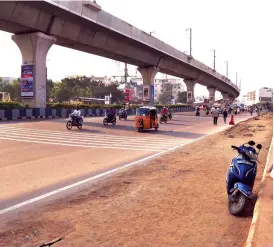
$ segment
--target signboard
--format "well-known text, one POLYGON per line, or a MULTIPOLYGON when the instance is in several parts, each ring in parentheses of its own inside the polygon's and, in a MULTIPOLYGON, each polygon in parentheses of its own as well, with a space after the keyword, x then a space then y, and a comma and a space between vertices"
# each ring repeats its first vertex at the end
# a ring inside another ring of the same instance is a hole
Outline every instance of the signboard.
POLYGON ((33 65, 22 65, 21 68, 21 97, 25 97, 27 98, 34 97, 34 89, 33 72, 33 65))
POLYGON ((105 104, 108 105, 110 104, 110 96, 105 96, 105 104))
POLYGON ((148 85, 143 85, 143 101, 150 101, 149 94, 150 93, 149 90, 150 92, 149 87, 148 85))
POLYGON ((193 97, 192 96, 192 91, 187 91, 187 102, 192 102, 193 98, 192 100, 193 97))
POLYGON ((154 85, 151 85, 150 88, 150 98, 154 103, 154 85))

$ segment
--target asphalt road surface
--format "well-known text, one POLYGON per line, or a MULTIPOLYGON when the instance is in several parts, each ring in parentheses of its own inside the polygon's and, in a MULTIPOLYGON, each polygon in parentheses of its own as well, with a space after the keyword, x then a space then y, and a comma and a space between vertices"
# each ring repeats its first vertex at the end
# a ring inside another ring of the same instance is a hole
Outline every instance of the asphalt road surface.
MULTIPOLYGON (((102 122, 103 118, 85 118, 83 129, 79 131, 75 126, 70 132, 66 128, 66 119, 17 121, 0 122, 0 153, 1 157, 0 168, 0 214, 7 214, 12 206, 42 195, 71 184, 88 178, 126 164, 169 151, 207 135, 220 131, 228 127, 220 116, 218 126, 214 126, 211 117, 197 117, 184 114, 174 114, 172 121, 160 125, 159 131, 152 130, 138 133, 134 125, 134 117, 129 117, 127 121, 117 119, 117 126, 103 126, 102 122)), ((249 114, 236 115, 236 122, 247 119, 249 114)))

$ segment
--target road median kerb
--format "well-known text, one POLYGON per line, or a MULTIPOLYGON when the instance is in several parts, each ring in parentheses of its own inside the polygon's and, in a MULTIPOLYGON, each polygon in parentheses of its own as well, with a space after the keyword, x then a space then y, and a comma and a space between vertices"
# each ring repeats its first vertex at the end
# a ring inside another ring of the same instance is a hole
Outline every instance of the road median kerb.
MULTIPOLYGON (((253 216, 250 228, 248 235, 247 240, 245 244, 245 247, 252 247, 253 245, 256 228, 258 221, 259 215, 260 217, 262 200, 261 198, 264 191, 263 188, 264 187, 263 184, 264 184, 267 177, 266 175, 268 168, 272 165, 273 161, 271 157, 271 153, 273 152, 273 139, 272 139, 270 147, 268 153, 266 164, 264 170, 262 179, 260 185, 259 193, 258 194, 258 198, 256 202, 253 214, 253 216)), ((265 228, 268 228, 266 225, 265 228)))

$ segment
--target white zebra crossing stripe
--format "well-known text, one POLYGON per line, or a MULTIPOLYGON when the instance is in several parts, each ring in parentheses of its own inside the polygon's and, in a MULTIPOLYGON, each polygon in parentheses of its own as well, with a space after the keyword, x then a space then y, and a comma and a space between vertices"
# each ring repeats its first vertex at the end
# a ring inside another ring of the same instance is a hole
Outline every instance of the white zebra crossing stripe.
POLYGON ((106 139, 111 138, 111 139, 124 140, 125 137, 130 141, 143 141, 149 139, 149 141, 166 141, 172 143, 181 143, 181 140, 175 138, 171 139, 155 137, 150 137, 152 136, 146 137, 139 137, 124 136, 108 134, 108 135, 97 134, 87 133, 77 133, 73 132, 57 131, 39 129, 21 128, 14 127, 0 126, 0 130, 8 131, 12 130, 29 132, 38 133, 50 133, 52 136, 53 134, 71 137, 93 137, 106 139))
POLYGON ((42 130, 36 129, 21 128, 1 126, 0 129, 0 139, 14 141, 35 143, 75 147, 94 148, 118 149, 125 150, 145 151, 150 152, 159 152, 171 149, 175 146, 183 144, 189 142, 184 139, 180 140, 168 139, 159 139, 151 137, 148 142, 147 138, 133 138, 126 136, 103 135, 89 134, 88 133, 82 134, 77 134, 59 131, 42 130))
MULTIPOLYGON (((147 142, 147 140, 131 140, 127 137, 122 137, 124 138, 120 140, 116 140, 115 138, 108 137, 110 138, 105 138, 95 137, 97 136, 91 137, 91 138, 86 135, 85 137, 81 137, 70 135, 65 135, 45 133, 40 133, 39 131, 35 132, 30 132, 26 130, 22 130, 18 131, 14 130, 5 130, 5 131, 0 129, 0 134, 13 135, 25 137, 31 137, 33 136, 38 137, 42 137, 40 138, 46 137, 50 139, 54 139, 59 140, 57 139, 66 140, 64 139, 69 140, 68 139, 76 141, 88 142, 89 141, 101 143, 100 142, 106 143, 107 142, 112 142, 115 146, 115 142, 121 144, 119 145, 124 145, 120 143, 123 142, 129 142, 133 145, 139 145, 143 143, 144 145, 144 143, 149 146, 156 146, 154 145, 161 146, 174 146, 174 143, 171 143, 167 141, 155 141, 152 139, 151 141, 147 142)), ((179 144, 183 142, 181 141, 180 140, 179 144)), ((127 145, 129 144, 124 144, 127 145)))

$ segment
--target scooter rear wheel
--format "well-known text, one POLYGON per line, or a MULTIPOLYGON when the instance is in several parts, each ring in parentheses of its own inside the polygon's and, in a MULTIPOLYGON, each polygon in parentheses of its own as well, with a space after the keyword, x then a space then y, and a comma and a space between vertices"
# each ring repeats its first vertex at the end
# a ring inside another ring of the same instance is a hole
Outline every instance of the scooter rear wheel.
POLYGON ((229 200, 228 205, 228 209, 231 214, 235 216, 241 215, 247 206, 248 202, 248 200, 246 196, 240 192, 238 192, 234 197, 234 199, 233 200, 229 200))

